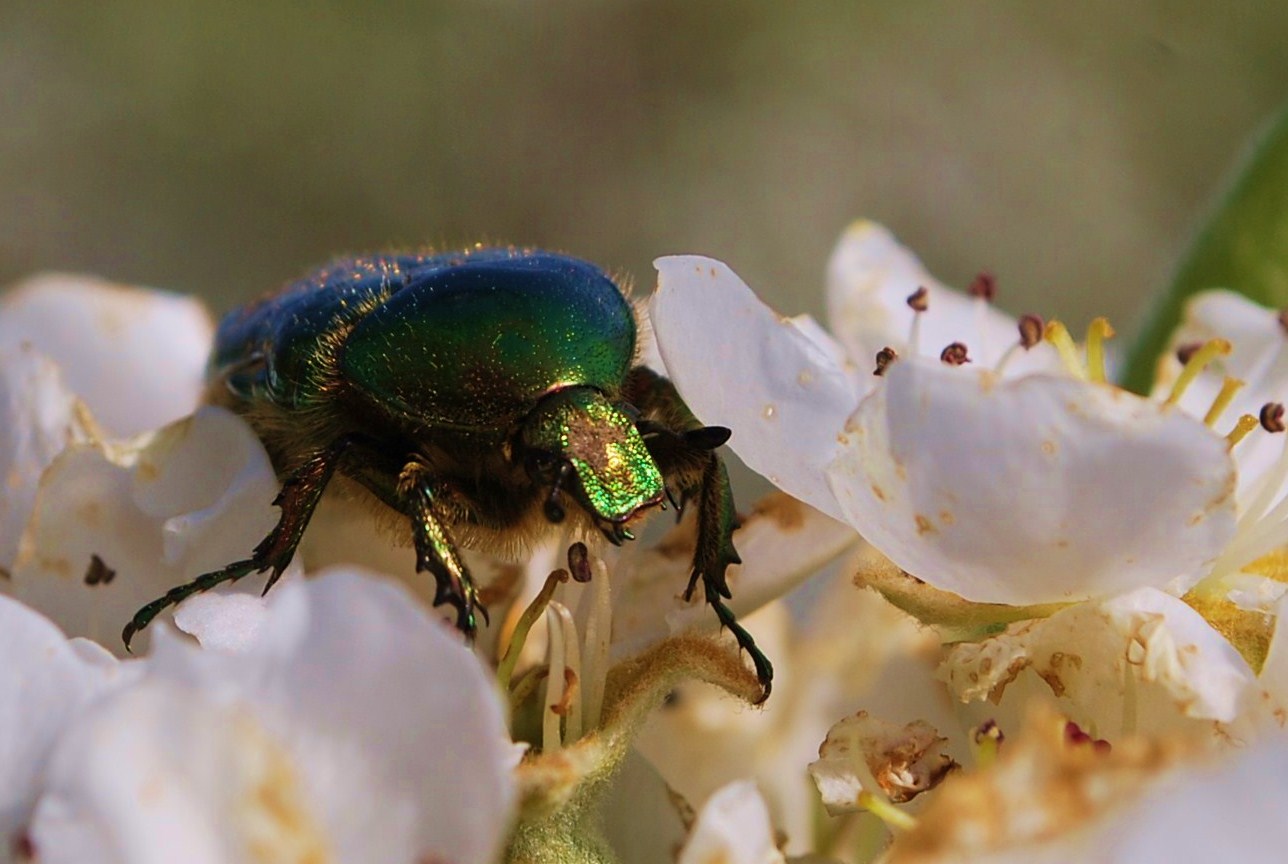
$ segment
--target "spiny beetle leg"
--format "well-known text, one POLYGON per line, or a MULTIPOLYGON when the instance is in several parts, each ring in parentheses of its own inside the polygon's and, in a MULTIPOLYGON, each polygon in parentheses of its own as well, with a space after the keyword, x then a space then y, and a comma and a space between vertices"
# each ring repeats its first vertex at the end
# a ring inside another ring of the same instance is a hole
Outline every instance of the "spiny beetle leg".
POLYGON ((348 439, 342 439, 329 448, 314 455, 287 478, 273 504, 280 508, 281 514, 275 527, 255 548, 251 558, 233 563, 220 570, 201 575, 185 585, 178 586, 140 609, 122 631, 122 638, 128 651, 133 637, 167 608, 176 605, 191 596, 211 589, 220 584, 234 582, 253 572, 272 571, 264 589, 264 594, 274 585, 290 562, 324 490, 345 451, 352 442, 348 439))
POLYGON ((404 468, 399 484, 412 525, 418 572, 428 572, 434 577, 436 585, 433 604, 450 603, 457 611, 456 625, 471 641, 477 630, 477 614, 482 616, 485 623, 490 623, 486 609, 480 602, 477 589, 454 544, 449 537, 445 524, 435 511, 435 495, 428 467, 414 460, 404 468))

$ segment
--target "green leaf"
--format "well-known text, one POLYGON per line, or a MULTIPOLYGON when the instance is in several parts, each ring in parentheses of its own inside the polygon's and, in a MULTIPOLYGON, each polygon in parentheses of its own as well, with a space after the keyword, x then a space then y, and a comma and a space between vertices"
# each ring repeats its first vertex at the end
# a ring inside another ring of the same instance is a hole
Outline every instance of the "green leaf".
POLYGON ((1181 317, 1185 299, 1197 292, 1212 288, 1229 288, 1273 309, 1288 306, 1288 106, 1276 118, 1239 163, 1230 183, 1224 187, 1181 263, 1169 288, 1156 302, 1129 353, 1122 378, 1123 386, 1138 393, 1148 392, 1153 382, 1155 363, 1181 317))

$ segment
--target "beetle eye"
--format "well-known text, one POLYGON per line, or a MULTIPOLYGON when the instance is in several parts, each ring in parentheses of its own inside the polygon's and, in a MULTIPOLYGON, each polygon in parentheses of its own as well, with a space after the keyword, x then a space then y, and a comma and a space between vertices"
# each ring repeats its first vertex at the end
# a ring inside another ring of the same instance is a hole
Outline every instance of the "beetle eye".
POLYGON ((542 450, 531 450, 527 455, 527 467, 530 474, 539 479, 546 481, 553 480, 559 460, 556 454, 542 450))

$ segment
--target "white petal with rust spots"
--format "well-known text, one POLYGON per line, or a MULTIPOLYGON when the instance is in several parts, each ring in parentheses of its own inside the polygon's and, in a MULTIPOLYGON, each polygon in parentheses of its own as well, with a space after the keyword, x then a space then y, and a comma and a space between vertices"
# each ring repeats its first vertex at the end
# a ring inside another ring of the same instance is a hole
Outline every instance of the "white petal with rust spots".
POLYGON ((768 307, 722 262, 698 256, 670 256, 656 260, 659 282, 648 309, 658 347, 672 380, 697 417, 705 424, 727 426, 733 433, 728 445, 751 467, 789 493, 834 517, 840 514, 822 472, 838 451, 845 419, 859 402, 863 386, 860 373, 844 364, 844 353, 817 325, 783 317, 768 307))
POLYGON ((62 376, 54 363, 28 346, 0 347, 0 478, 5 492, 0 498, 0 568, 11 572, 17 556, 19 541, 32 511, 41 474, 60 452, 77 437, 84 437, 87 433, 78 414, 75 399, 65 385, 62 376))
POLYGON ((453 630, 438 623, 399 586, 339 569, 281 586, 269 595, 269 610, 256 639, 238 654, 198 650, 174 639, 160 640, 152 661, 155 676, 250 706, 270 737, 280 743, 306 791, 312 817, 327 836, 335 861, 445 860, 467 864, 491 861, 505 839, 514 804, 513 751, 494 681, 453 630))
POLYGON ((774 834, 767 808, 754 783, 747 781, 735 781, 717 791, 701 808, 687 840, 677 859, 677 864, 782 864, 786 859, 774 843, 774 834))
MULTIPOLYGON (((726 575, 734 598, 728 603, 737 615, 746 615, 796 587, 859 540, 850 527, 779 491, 759 500, 732 539, 744 563, 731 566, 726 575)), ((696 534, 696 522, 691 516, 671 531, 655 546, 629 558, 623 555, 614 571, 613 653, 618 659, 642 649, 668 635, 691 629, 714 629, 719 625, 698 587, 692 601, 686 604, 681 596, 691 572, 696 534)))
POLYGON ((860 795, 865 792, 903 804, 935 786, 957 766, 955 761, 942 750, 947 741, 928 723, 917 721, 903 725, 887 722, 861 711, 834 724, 819 749, 819 759, 807 767, 818 789, 823 803, 831 816, 861 810, 860 795))
POLYGON ((118 435, 135 434, 179 419, 197 408, 204 388, 204 373, 213 338, 213 324, 205 307, 198 300, 166 292, 114 284, 94 277, 60 274, 34 276, 13 286, 0 300, 0 347, 28 343, 58 363, 71 390, 84 399, 106 430, 118 435))
POLYGON ((1198 580, 1233 536, 1235 469, 1222 438, 1189 416, 1108 386, 1043 375, 1001 381, 989 373, 916 360, 897 362, 848 423, 850 445, 829 471, 829 479, 850 524, 897 565, 932 585, 974 601, 1025 604, 1083 599, 1146 586, 1186 586, 1198 580))
MULTIPOLYGON (((276 522, 278 511, 270 505, 280 486, 257 437, 241 419, 220 408, 204 408, 194 416, 157 431, 119 444, 76 443, 57 457, 41 478, 39 497, 26 536, 24 553, 13 572, 13 594, 56 620, 69 634, 89 637, 118 652, 123 652, 120 630, 138 608, 199 575, 245 558, 276 522), (106 569, 95 574, 89 569, 96 555, 106 569)), ((239 590, 259 591, 263 577, 249 577, 239 584, 239 590)), ((146 630, 134 648, 146 647, 146 630)))
POLYGON ((0 860, 7 860, 35 805, 49 755, 66 727, 97 700, 115 688, 131 681, 138 670, 131 665, 124 665, 70 642, 51 622, 15 600, 0 595, 0 721, 0 809, 0 860))
MULTIPOLYGON (((922 286, 929 291, 929 307, 922 315, 919 338, 921 354, 937 358, 942 349, 955 341, 966 344, 974 363, 990 368, 1018 338, 1016 320, 995 307, 943 285, 926 270, 920 261, 883 226, 866 220, 854 223, 843 234, 829 259, 827 289, 828 319, 833 331, 857 363, 869 361, 884 347, 893 347, 902 357, 910 354, 908 339, 914 313, 905 300, 922 286)), ((1050 346, 1040 345, 1014 356, 1005 369, 1011 375, 1039 370, 1054 370, 1059 363, 1050 346)))
POLYGON ((1020 677, 1030 673, 1041 679, 1048 698, 1058 697, 1058 707, 1081 725, 1113 739, 1124 733, 1124 719, 1130 716, 1136 728, 1157 730, 1195 726, 1206 730, 1212 720, 1227 723, 1236 719, 1256 677, 1235 649, 1195 611, 1180 600, 1155 589, 1144 588, 1104 602, 1079 604, 1046 618, 1014 624, 1003 634, 974 643, 961 643, 948 650, 939 673, 962 702, 988 699, 1012 710, 1012 717, 1003 719, 991 705, 987 710, 1000 721, 1018 719, 1028 698, 1038 693, 1020 677), (1008 700, 1006 694, 1016 685, 1022 694, 1008 700))

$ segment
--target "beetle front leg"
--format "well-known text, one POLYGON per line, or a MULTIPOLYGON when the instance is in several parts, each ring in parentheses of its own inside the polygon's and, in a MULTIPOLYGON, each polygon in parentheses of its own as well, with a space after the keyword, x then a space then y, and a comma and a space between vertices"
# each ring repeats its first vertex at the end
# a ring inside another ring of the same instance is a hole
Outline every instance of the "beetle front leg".
POLYGON ((698 531, 692 571, 684 597, 690 600, 701 578, 706 602, 712 607, 721 625, 729 630, 753 662, 762 689, 761 702, 768 698, 772 688, 773 666, 724 601, 732 597, 725 574, 730 564, 741 563, 731 536, 738 523, 727 471, 716 450, 728 437, 728 429, 703 426, 687 407, 669 380, 643 367, 636 367, 628 378, 625 395, 644 415, 639 424, 645 443, 667 482, 679 488, 681 505, 695 499, 698 505, 698 531))
POLYGON ((488 622, 487 611, 479 601, 477 589, 438 513, 437 499, 442 497, 441 487, 436 484, 427 465, 414 460, 405 466, 399 478, 398 489, 410 517, 417 558, 416 572, 430 572, 437 583, 432 605, 437 606, 447 601, 457 609, 457 627, 471 640, 477 629, 476 611, 488 622))
POLYGON ((273 504, 280 508, 281 514, 275 527, 255 548, 250 558, 232 563, 220 570, 201 575, 190 582, 172 589, 160 598, 142 607, 121 632, 127 651, 133 636, 148 626, 164 609, 176 605, 191 596, 211 589, 221 584, 234 582, 253 572, 272 571, 263 590, 266 594, 289 564, 326 486, 333 475, 342 455, 352 442, 346 438, 319 452, 306 461, 287 478, 273 504))

